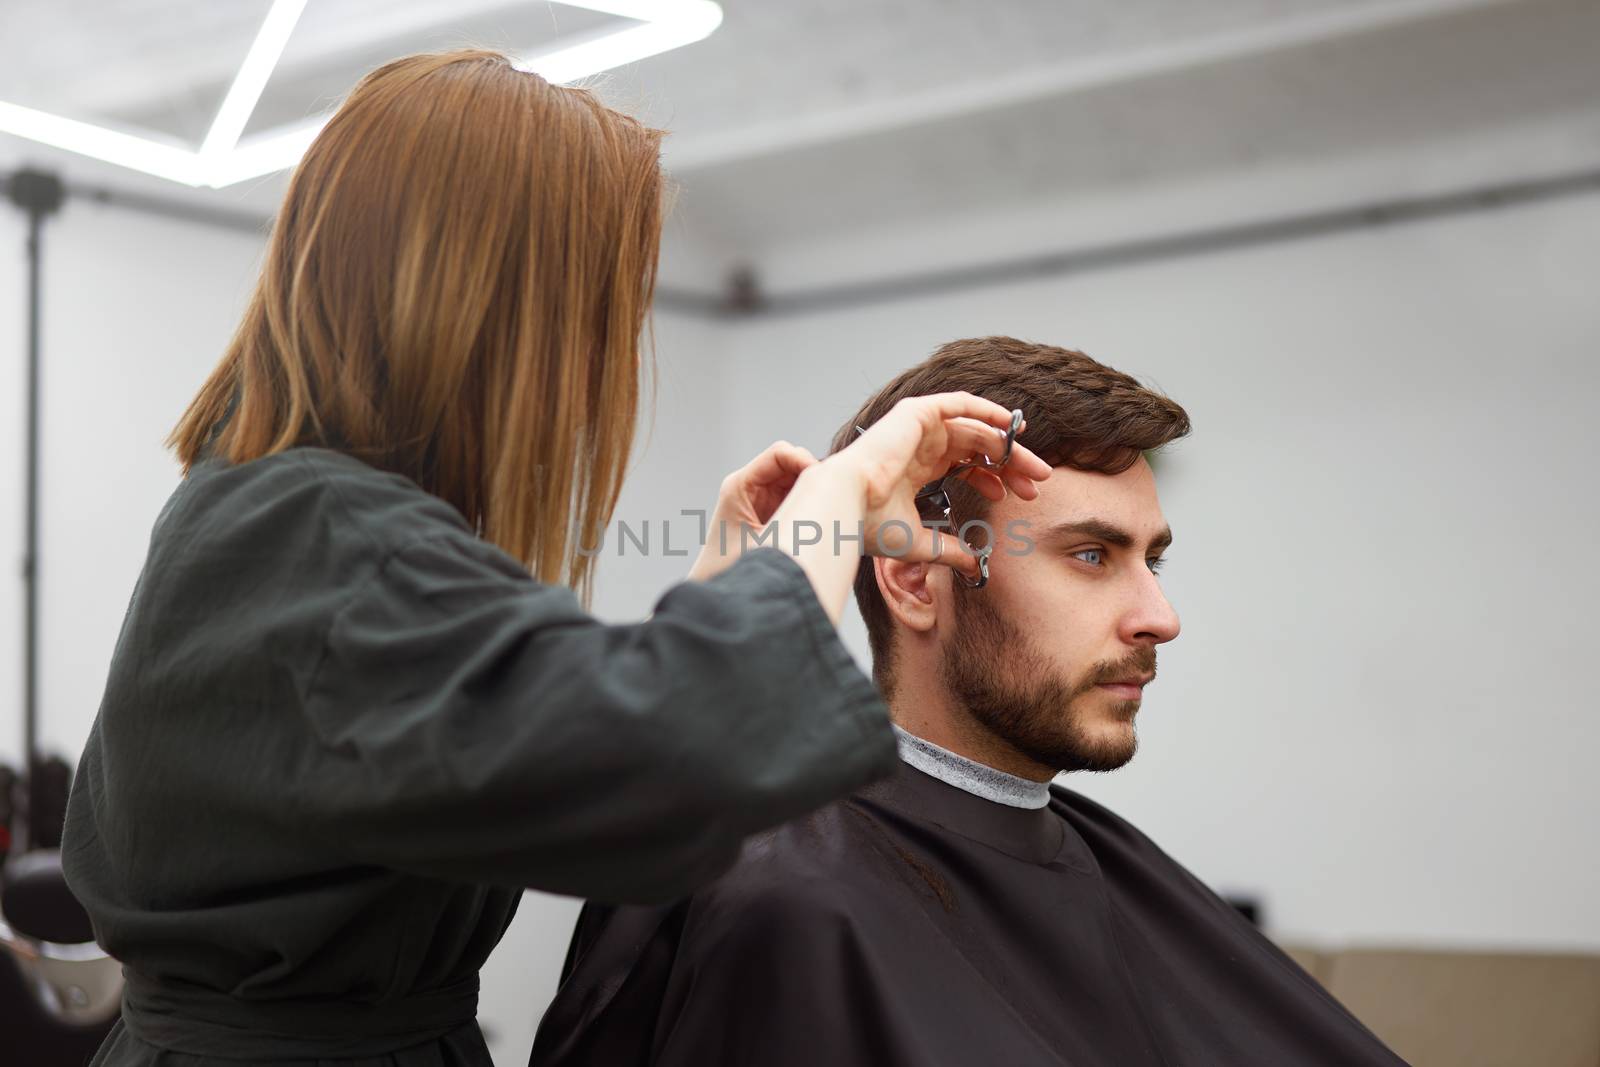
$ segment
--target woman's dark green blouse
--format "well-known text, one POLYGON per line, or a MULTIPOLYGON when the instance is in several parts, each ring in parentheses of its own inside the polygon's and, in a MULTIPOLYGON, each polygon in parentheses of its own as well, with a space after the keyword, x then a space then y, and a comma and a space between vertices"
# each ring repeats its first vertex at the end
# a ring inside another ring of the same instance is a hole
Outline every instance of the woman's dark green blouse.
POLYGON ((219 1060, 404 1065, 489 1064, 475 1017, 478 969, 505 930, 524 887, 618 902, 664 902, 697 887, 730 865, 744 836, 798 815, 894 769, 895 741, 879 694, 854 664, 796 562, 771 546, 754 550, 714 580, 672 586, 645 622, 606 626, 584 611, 571 589, 535 582, 513 558, 475 536, 459 513, 409 480, 328 449, 298 448, 238 466, 207 459, 180 485, 158 518, 71 796, 63 853, 70 885, 90 913, 99 942, 125 965, 124 1015, 95 1064, 188 1067, 219 1060))

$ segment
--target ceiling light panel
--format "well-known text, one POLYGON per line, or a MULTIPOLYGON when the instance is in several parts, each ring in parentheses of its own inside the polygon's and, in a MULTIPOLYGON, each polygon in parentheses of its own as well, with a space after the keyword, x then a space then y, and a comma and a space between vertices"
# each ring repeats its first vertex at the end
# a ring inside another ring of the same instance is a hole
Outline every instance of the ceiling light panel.
POLYGON ((70 11, 86 7, 86 0, 7 0, 0 18, 0 41, 47 40, 42 55, 80 54, 81 69, 30 72, 24 62, 0 64, 0 131, 195 186, 222 186, 293 166, 344 94, 369 70, 398 55, 462 47, 485 47, 509 53, 521 69, 536 71, 553 82, 571 81, 698 41, 717 29, 723 12, 712 0, 535 0, 511 5, 502 0, 294 0, 177 6, 152 0, 127 0, 107 19, 70 11), (100 39, 121 25, 125 48, 118 52, 100 39), (190 28, 180 33, 173 18, 186 17, 190 28), (232 65, 216 60, 227 53, 238 57, 232 65))

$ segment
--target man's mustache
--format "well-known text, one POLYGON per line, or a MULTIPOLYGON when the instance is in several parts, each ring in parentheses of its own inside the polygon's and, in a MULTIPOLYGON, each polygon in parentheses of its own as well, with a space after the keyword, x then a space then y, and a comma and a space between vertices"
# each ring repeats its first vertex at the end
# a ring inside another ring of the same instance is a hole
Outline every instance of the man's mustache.
POLYGON ((1154 647, 1142 647, 1124 659, 1113 663, 1101 665, 1095 668, 1084 684, 1084 689, 1097 684, 1116 682, 1133 677, 1155 676, 1156 671, 1156 652, 1154 647))

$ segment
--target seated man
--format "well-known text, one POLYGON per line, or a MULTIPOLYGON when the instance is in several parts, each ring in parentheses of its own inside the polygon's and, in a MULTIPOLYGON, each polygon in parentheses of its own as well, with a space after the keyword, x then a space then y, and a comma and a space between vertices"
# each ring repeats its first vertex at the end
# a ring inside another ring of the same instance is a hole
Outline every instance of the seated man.
POLYGON ((969 589, 951 568, 864 556, 855 591, 869 634, 875 677, 899 727, 903 764, 895 776, 748 842, 734 867, 710 887, 666 908, 586 906, 578 922, 558 995, 541 1023, 532 1060, 539 1067, 849 1067, 1019 1067, 1060 1064, 1171 1067, 1402 1064, 1398 1058, 1237 912, 1123 819, 1052 780, 1059 771, 1110 771, 1131 759, 1143 689, 1155 675, 1157 646, 1178 636, 1179 622, 1155 575, 1170 539, 1145 454, 1189 432, 1188 417, 1179 405, 1077 352, 1000 337, 952 343, 890 384, 841 429, 835 451, 903 396, 964 389, 1024 412, 1028 426, 1019 438, 1055 468, 1036 501, 987 499, 969 485, 951 483, 953 521, 983 520, 994 534, 988 585, 969 589))

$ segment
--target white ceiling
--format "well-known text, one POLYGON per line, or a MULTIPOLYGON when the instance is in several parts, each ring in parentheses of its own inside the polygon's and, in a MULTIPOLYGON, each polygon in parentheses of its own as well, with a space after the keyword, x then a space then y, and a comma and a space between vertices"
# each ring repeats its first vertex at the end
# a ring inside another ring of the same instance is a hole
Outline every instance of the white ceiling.
POLYGON ((1447 15, 1247 52, 1225 60, 1180 63, 1003 101, 990 106, 853 132, 842 127, 832 140, 706 158, 685 169, 683 207, 697 231, 751 252, 828 230, 928 218, 1000 203, 1023 203, 1143 184, 1165 184, 1254 167, 1319 161, 1441 140, 1562 115, 1600 115, 1600 4, 1589 0, 1543 0, 1467 7, 1447 15))
MULTIPOLYGON (((641 85, 661 99, 677 126, 697 135, 1015 73, 1342 7, 1377 9, 1400 6, 1396 0, 1014 0, 1000 3, 953 3, 946 0, 809 0, 797 3, 725 0, 725 25, 709 42, 646 63, 641 85)), ((56 107, 86 117, 120 112, 158 116, 175 102, 224 91, 269 6, 266 0, 8 0, 0 10, 4 63, 0 65, 0 99, 56 107)), ((343 67, 351 80, 369 65, 368 53, 390 56, 417 48, 471 42, 523 49, 608 19, 587 10, 541 0, 310 0, 278 72, 282 80, 296 80, 316 67, 343 67)))
MULTIPOLYGON (((706 41, 611 72, 597 86, 607 100, 671 131, 666 160, 682 187, 680 230, 739 259, 816 232, 957 212, 982 203, 1012 203, 1284 161, 1305 161, 1600 108, 1600 0, 723 0, 725 24, 706 41)), ((0 0, 0 99, 198 141, 268 6, 265 0, 0 0)), ((311 0, 251 128, 299 117, 333 102, 367 69, 406 51, 474 44, 524 52, 616 19, 559 4, 498 0, 311 0)), ((218 191, 188 190, 110 168, 87 170, 101 182, 270 212, 282 195, 283 177, 218 191)), ((41 154, 0 135, 0 163, 41 154)))
POLYGON ((692 48, 655 58, 619 78, 621 89, 641 88, 654 116, 675 132, 674 158, 697 166, 780 145, 936 118, 1185 65, 1201 57, 1269 51, 1300 34, 1316 38, 1480 6, 1497 0, 944 0, 732 0, 720 32, 692 48))
MULTIPOLYGON (((0 9, 0 99, 71 117, 166 135, 197 148, 271 5, 267 0, 7 0, 0 9)), ((364 72, 399 54, 473 44, 529 52, 566 36, 631 22, 552 2, 512 4, 499 0, 309 0, 253 118, 250 130, 299 118, 333 106, 364 72)))

